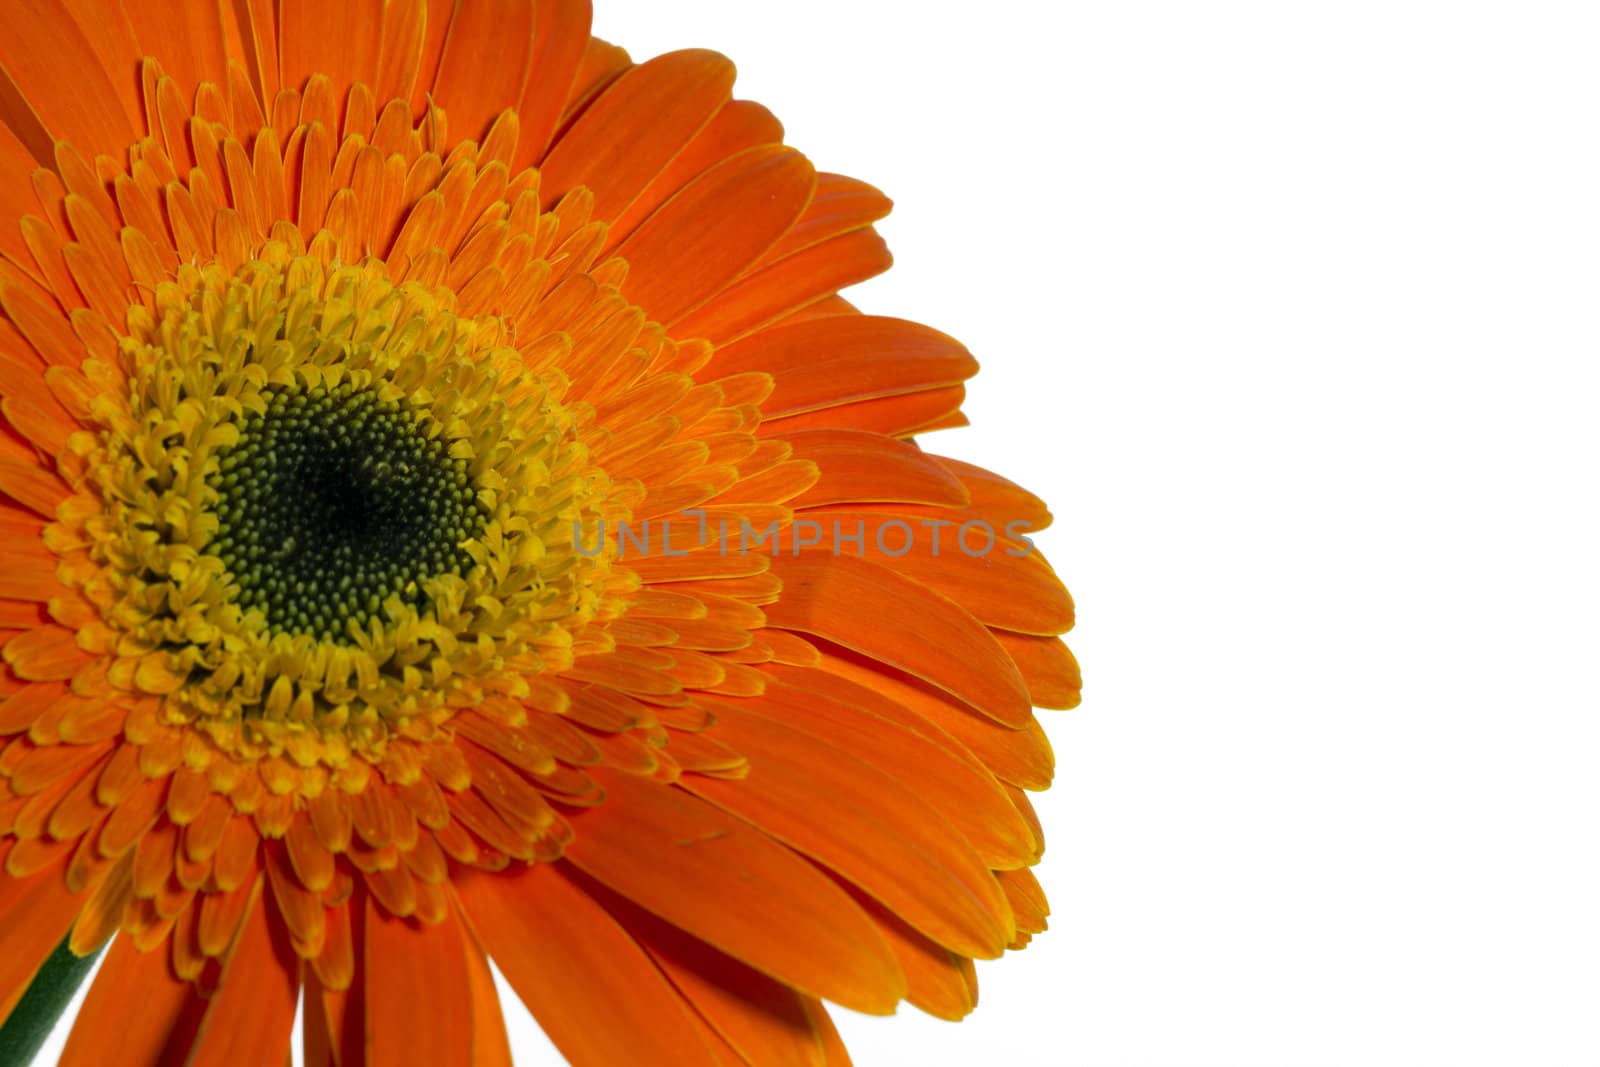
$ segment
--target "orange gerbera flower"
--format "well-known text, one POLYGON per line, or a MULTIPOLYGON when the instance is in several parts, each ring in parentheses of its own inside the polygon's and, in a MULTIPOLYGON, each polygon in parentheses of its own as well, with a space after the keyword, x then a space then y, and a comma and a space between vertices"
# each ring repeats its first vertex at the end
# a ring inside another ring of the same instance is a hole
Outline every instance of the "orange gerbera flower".
POLYGON ((1049 520, 1040 500, 993 474, 921 451, 911 435, 957 424, 970 354, 926 326, 861 314, 836 292, 889 266, 874 224, 890 203, 865 183, 815 171, 762 106, 730 99, 734 67, 720 55, 690 50, 639 63, 591 36, 583 0, 164 3, 48 0, 11 13, 0 46, 0 1019, 8 1016, 63 938, 79 957, 111 945, 65 1053, 64 1064, 282 1062, 302 990, 308 1063, 509 1063, 489 957, 573 1063, 845 1063, 822 1001, 887 1014, 902 1000, 954 1020, 975 1004, 972 958, 994 958, 1044 927, 1046 903, 1032 874, 1043 839, 1023 790, 1047 786, 1052 755, 1030 708, 1076 703, 1070 599, 1023 535, 1049 520))

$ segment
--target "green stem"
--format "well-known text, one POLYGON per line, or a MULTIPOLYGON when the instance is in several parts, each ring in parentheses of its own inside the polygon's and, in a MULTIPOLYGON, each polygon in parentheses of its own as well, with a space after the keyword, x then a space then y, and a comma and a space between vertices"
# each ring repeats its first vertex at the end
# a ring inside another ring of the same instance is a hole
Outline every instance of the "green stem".
POLYGON ((78 988, 91 971, 98 952, 86 958, 76 957, 64 939, 42 966, 10 1015, 0 1027, 0 1067, 27 1067, 35 1057, 78 988))

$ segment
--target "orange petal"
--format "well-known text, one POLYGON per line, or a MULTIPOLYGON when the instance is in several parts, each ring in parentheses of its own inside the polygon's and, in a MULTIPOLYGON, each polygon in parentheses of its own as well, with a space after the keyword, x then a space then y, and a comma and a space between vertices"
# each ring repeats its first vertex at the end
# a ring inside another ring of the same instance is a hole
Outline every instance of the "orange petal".
POLYGON ((287 1060, 300 983, 300 966, 285 932, 274 921, 272 910, 258 881, 255 897, 224 967, 218 990, 210 1000, 185 1067, 225 1067, 246 1062, 278 1063, 287 1060))
MULTIPOLYGON (((360 974, 356 975, 355 984, 345 990, 325 987, 314 973, 307 978, 306 996, 315 999, 315 1004, 308 998, 307 1014, 320 1016, 317 1039, 327 1041, 324 1063, 330 1067, 363 1067, 367 1064, 365 1022, 363 1010, 364 988, 360 974)), ((307 1067, 314 1067, 316 1061, 311 1059, 308 1045, 307 1067)))
POLYGON ((733 100, 725 103, 682 151, 656 175, 630 205, 613 219, 608 237, 607 253, 628 236, 634 228, 688 182, 730 156, 757 145, 782 143, 782 125, 765 107, 751 101, 733 100))
POLYGON ((864 908, 878 923, 907 977, 909 1002, 934 1017, 950 1021, 961 1020, 977 1006, 971 960, 956 953, 922 935, 881 904, 857 894, 864 908))
POLYGON ((413 115, 421 116, 426 112, 428 100, 438 71, 446 38, 455 12, 460 6, 460 0, 424 0, 419 4, 425 11, 410 101, 413 115))
POLYGON ((361 899, 357 897, 338 906, 330 907, 327 912, 326 931, 323 952, 311 961, 315 978, 331 990, 349 991, 358 977, 355 959, 355 927, 362 920, 351 912, 361 908, 361 899))
POLYGON ((471 1063, 478 1067, 512 1067, 513 1062, 496 985, 484 951, 470 936, 466 940, 466 947, 473 1016, 473 1051, 471 1063))
POLYGON ((655 319, 669 326, 685 313, 713 297, 788 229, 809 199, 815 174, 807 159, 785 146, 761 146, 736 154, 691 182, 646 220, 616 251, 632 265, 622 293, 642 306, 655 319))
POLYGON ((785 237, 772 248, 755 269, 838 236, 864 229, 889 214, 893 204, 881 191, 862 181, 838 174, 819 173, 814 194, 803 215, 785 237))
POLYGON ((304 886, 313 892, 319 893, 332 884, 335 872, 335 859, 315 829, 310 818, 300 814, 292 822, 284 838, 287 853, 297 877, 304 886))
POLYGON ((513 162, 513 170, 531 166, 543 156, 566 104, 580 63, 589 44, 592 9, 589 0, 539 0, 535 8, 532 61, 518 112, 521 122, 521 137, 513 162))
MULTIPOLYGON (((314 970, 306 974, 306 1016, 320 1016, 333 1062, 341 1067, 360 1067, 368 1061, 366 1054, 366 967, 358 968, 352 963, 348 981, 338 987, 326 984, 325 976, 314 970)), ((358 888, 346 906, 337 910, 348 915, 341 925, 347 932, 345 941, 352 945, 365 943, 366 902, 358 888)))
POLYGON ((755 971, 591 882, 584 885, 625 927, 695 1009, 748 1063, 781 1067, 821 1067, 824 1053, 802 999, 794 990, 755 971))
POLYGON ((1069 709, 1077 706, 1081 698, 1082 680, 1078 665, 1070 650, 1059 638, 1034 636, 1000 631, 994 635, 1019 668, 1029 688, 1032 701, 1037 708, 1069 709))
POLYGON ((772 560, 772 571, 784 581, 784 595, 767 609, 769 626, 797 630, 836 642, 863 655, 906 672, 961 699, 977 711, 1006 724, 1020 726, 1033 719, 1025 685, 1015 666, 986 629, 963 609, 924 586, 875 563, 847 555, 835 557, 779 557, 772 560))
POLYGON ((798 509, 845 502, 875 502, 960 507, 968 502, 967 492, 958 480, 914 445, 878 434, 852 429, 818 429, 786 433, 782 439, 793 447, 793 459, 814 461, 822 474, 814 486, 788 502, 798 509))
POLYGON ((960 479, 970 495, 972 509, 979 514, 998 514, 1027 523, 1033 531, 1043 530, 1051 524, 1051 515, 1039 497, 997 474, 971 464, 944 457, 934 458, 960 479))
POLYGON ((117 932, 123 918, 125 908, 132 896, 132 877, 133 853, 129 852, 117 862, 84 904, 83 909, 73 926, 70 941, 72 952, 85 956, 97 951, 117 932))
POLYGON ((818 409, 793 415, 782 415, 763 422, 757 433, 762 437, 779 436, 797 429, 836 427, 865 430, 894 437, 905 437, 929 430, 932 426, 956 415, 965 399, 965 388, 959 385, 887 397, 850 402, 844 405, 818 409))
POLYGON ((826 1067, 851 1067, 851 1060, 841 1038, 834 1025, 825 1006, 817 1000, 807 999, 806 1006, 813 1026, 818 1033, 824 1050, 826 1067))
POLYGON ((707 369, 708 374, 730 374, 748 370, 765 371, 773 376, 774 390, 762 407, 766 419, 833 405, 956 384, 977 372, 977 363, 961 343, 924 325, 903 320, 862 315, 838 315, 777 326, 718 349, 707 369))
POLYGON ((52 744, 36 748, 29 746, 26 755, 11 769, 10 790, 17 795, 31 795, 65 779, 75 779, 110 750, 111 742, 103 741, 93 745, 80 746, 52 744))
POLYGON ((555 143, 541 165, 541 196, 548 206, 576 186, 586 186, 594 193, 596 218, 610 218, 621 212, 707 122, 728 97, 734 80, 734 66, 726 57, 705 50, 686 50, 659 56, 626 72, 615 81, 555 143))
MULTIPOLYGON (((106 779, 102 778, 100 801, 115 802, 116 806, 110 818, 101 831, 99 845, 101 853, 109 858, 120 855, 123 851, 133 846, 160 815, 167 789, 167 781, 163 779, 143 781, 127 794, 113 798, 105 795, 106 779)), ((124 772, 132 776, 138 774, 136 765, 122 765, 124 772)), ((114 758, 105 778, 110 778, 112 770, 120 765, 114 758)))
POLYGON ((53 397, 46 396, 31 400, 18 396, 8 396, 0 405, 10 426, 46 454, 53 456, 59 454, 65 447, 68 437, 79 428, 78 424, 53 397))
POLYGON ((391 0, 385 7, 377 72, 373 85, 377 103, 381 106, 394 99, 409 101, 412 97, 427 24, 429 6, 425 0, 391 0))
POLYGON ((530 64, 535 25, 534 0, 502 0, 493 4, 459 4, 450 25, 434 84, 434 102, 448 113, 454 135, 480 141, 492 118, 520 99, 530 64))
POLYGON ((28 731, 51 705, 63 696, 67 687, 60 683, 27 684, 0 699, 0 736, 28 731))
POLYGON ((776 719, 749 712, 740 702, 704 701, 718 719, 713 732, 750 760, 750 776, 740 782, 694 777, 684 779, 684 787, 742 817, 853 882, 931 938, 966 956, 998 958, 1015 932, 1008 902, 985 862, 953 827, 936 816, 917 793, 850 753, 776 719))
POLYGON ((675 322, 675 335, 705 337, 719 344, 736 340, 813 304, 826 300, 839 290, 878 275, 889 268, 893 260, 883 239, 871 228, 850 232, 769 263, 739 278, 712 299, 675 322))
POLYGON ((19 630, 31 628, 45 623, 48 619, 44 604, 38 600, 24 599, 14 600, 0 599, 0 629, 19 630))
POLYGON ((601 1067, 629 1063, 702 1065, 710 1058, 681 997, 618 922, 560 871, 562 864, 535 864, 513 876, 467 875, 457 882, 466 915, 506 978, 555 1045, 574 1067, 601 1067))
POLYGON ((473 1006, 465 944, 460 926, 452 915, 437 926, 395 918, 369 899, 365 928, 364 968, 367 1059, 370 1063, 470 1064, 473 1060, 473 1006))
MULTIPOLYGON (((7 123, 12 117, 0 110, 0 217, 17 221, 39 209, 29 176, 39 163, 39 159, 7 123)), ((26 262, 30 249, 20 226, 0 227, 0 251, 12 257, 18 262, 26 262)), ((35 148, 47 158, 50 148, 49 140, 42 129, 35 128, 32 138, 35 148)), ((28 126, 33 127, 31 116, 26 116, 28 126)))
POLYGON ((998 872, 997 877, 1011 902, 1018 921, 1019 932, 1038 933, 1047 929, 1047 918, 1050 913, 1048 902, 1044 892, 1032 870, 1025 868, 1019 870, 998 872))
POLYGON ((163 67, 178 83, 186 98, 192 100, 196 90, 203 81, 222 86, 227 80, 225 40, 221 4, 203 5, 124 3, 123 7, 139 44, 139 54, 158 56, 163 67))
POLYGON ((83 667, 94 661, 94 657, 80 649, 72 632, 57 626, 46 626, 25 632, 11 639, 5 646, 3 652, 4 658, 19 677, 37 681, 67 679, 83 667))
MULTIPOLYGON (((61 874, 67 855, 62 855, 59 860, 25 878, 16 878, 0 872, 0 913, 5 919, 0 924, 0 1020, 8 1016, 40 967, 66 934, 82 904, 82 900, 69 894, 61 874)), ((0 853, 10 853, 13 839, 0 844, 0 853)))
MULTIPOLYGON (((333 1032, 328 1013, 324 1006, 324 990, 314 970, 305 976, 305 985, 302 998, 302 1061, 305 1067, 344 1067, 339 1056, 335 1055, 333 1032)), ((359 1054, 349 1060, 349 1067, 358 1067, 359 1054)))
POLYGON ((126 935, 115 938, 89 991, 62 1054, 59 1067, 103 1067, 107 1064, 153 1064, 181 1061, 198 1028, 207 1002, 189 984, 175 977, 166 952, 140 953, 126 935))
POLYGON ((786 723, 838 750, 865 760, 916 793, 922 801, 963 835, 990 869, 1022 867, 1038 860, 1034 837, 999 783, 981 765, 952 751, 948 746, 907 726, 899 715, 894 721, 881 718, 870 709, 878 705, 855 703, 872 695, 814 669, 788 672, 789 685, 769 684, 761 699, 739 703, 741 709, 786 723))
MULTIPOLYGON (((70 329, 68 323, 48 297, 20 284, 0 284, 0 304, 11 323, 26 339, 40 359, 46 364, 76 367, 84 357, 84 345, 70 329)), ((16 384, 8 382, 4 391, 14 394, 18 392, 16 384)), ((50 173, 37 170, 37 174, 50 173)))
POLYGON ((562 124, 569 126, 592 106, 596 99, 622 75, 635 66, 625 50, 598 38, 591 37, 586 44, 563 105, 562 124))
MULTIPOLYGON (((800 689, 825 695, 835 701, 859 708, 935 744, 951 757, 959 760, 981 775, 987 769, 984 762, 948 733, 880 688, 878 682, 888 679, 857 660, 824 660, 824 652, 812 647, 814 660, 802 666, 772 664, 764 668, 771 677, 800 689), (860 673, 858 680, 851 680, 840 673, 836 666, 856 667, 860 673)), ((901 691, 908 687, 908 683, 902 682, 901 691)))
POLYGON ((326 910, 320 898, 302 885, 294 875, 286 848, 281 841, 268 841, 261 852, 272 892, 270 898, 283 921, 296 948, 302 955, 315 956, 321 951, 325 934, 326 910))
POLYGON ((903 504, 893 508, 839 504, 808 510, 797 517, 797 522, 810 521, 820 527, 820 541, 812 548, 819 552, 831 551, 837 544, 850 553, 857 538, 867 551, 893 552, 892 569, 957 603, 990 628, 1050 637, 1071 629, 1075 619, 1072 599, 1041 554, 1008 534, 1006 516, 975 514, 969 507, 958 510, 903 504), (851 540, 842 542, 837 531, 843 531, 851 540), (906 526, 915 536, 906 537, 906 526))
POLYGON ((36 465, 9 460, 0 460, 0 491, 44 518, 54 519, 56 507, 69 496, 68 490, 54 474, 36 465))
POLYGON ((282 0, 279 6, 280 66, 283 85, 300 89, 313 74, 326 74, 340 87, 356 82, 372 84, 376 76, 381 33, 384 23, 383 0, 342 0, 338 3, 324 3, 317 0, 282 0))
POLYGON ((903 992, 902 977, 881 938, 846 895, 808 863, 762 833, 677 788, 658 785, 598 767, 589 772, 608 793, 608 802, 572 816, 576 839, 564 854, 575 866, 646 909, 751 966, 787 984, 864 1012, 889 1013, 903 992), (782 924, 770 921, 774 913, 786 916, 782 924))
MULTIPOLYGON (((90 156, 105 154, 120 157, 136 139, 137 103, 131 84, 122 93, 103 67, 84 33, 62 6, 37 4, 25 17, 8 17, 6 32, 0 35, 0 68, 21 96, 53 138, 68 141, 90 156), (61 72, 73 72, 68 79, 61 72)), ((0 110, 0 117, 15 128, 10 102, 0 110)))
POLYGON ((945 693, 896 672, 886 671, 867 659, 843 649, 828 647, 821 649, 821 668, 827 673, 836 674, 860 686, 874 690, 915 715, 968 750, 1004 782, 1035 790, 1048 788, 1053 772, 1053 754, 1040 726, 1031 717, 1020 730, 977 714, 945 693))

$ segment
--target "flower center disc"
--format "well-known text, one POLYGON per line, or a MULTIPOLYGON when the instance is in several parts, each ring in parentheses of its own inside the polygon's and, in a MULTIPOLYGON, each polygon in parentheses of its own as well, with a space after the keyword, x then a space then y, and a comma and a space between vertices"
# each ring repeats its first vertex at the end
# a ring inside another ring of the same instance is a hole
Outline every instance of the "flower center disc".
POLYGON ((562 402, 568 383, 558 371, 531 366, 497 318, 459 316, 450 290, 390 281, 382 263, 324 264, 269 241, 258 258, 231 272, 217 264, 186 266, 154 292, 154 307, 133 307, 115 362, 87 361, 98 429, 69 441, 104 510, 70 514, 52 536, 59 544, 84 548, 66 578, 113 623, 89 638, 115 654, 107 679, 210 749, 247 762, 269 760, 285 792, 380 764, 397 740, 430 743, 457 708, 476 706, 489 696, 525 697, 532 679, 571 664, 576 635, 601 614, 621 611, 608 592, 610 558, 576 552, 578 536, 595 537, 611 485, 577 437, 590 409, 562 402))
POLYGON ((419 612, 428 606, 422 582, 447 573, 461 577, 473 563, 463 544, 482 535, 486 519, 464 459, 451 459, 447 443, 419 415, 397 401, 382 401, 373 391, 342 384, 332 389, 273 390, 266 410, 243 421, 238 443, 220 453, 217 473, 211 479, 219 528, 210 546, 239 587, 234 599, 243 609, 260 608, 271 631, 317 636, 320 640, 352 644, 351 623, 361 632, 391 594, 419 612))

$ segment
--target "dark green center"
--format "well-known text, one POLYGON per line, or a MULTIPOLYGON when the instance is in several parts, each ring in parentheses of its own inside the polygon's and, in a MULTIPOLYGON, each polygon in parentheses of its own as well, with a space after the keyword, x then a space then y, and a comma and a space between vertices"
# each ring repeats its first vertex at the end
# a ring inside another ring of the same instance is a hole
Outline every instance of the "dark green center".
POLYGON ((483 533, 485 517, 463 459, 452 459, 448 442, 427 434, 427 424, 407 406, 346 385, 271 390, 266 411, 242 421, 238 443, 220 452, 219 468, 208 481, 217 494, 218 531, 209 549, 226 563, 240 607, 262 609, 270 630, 348 643, 347 623, 354 621, 363 627, 393 593, 420 610, 426 605, 423 580, 448 573, 463 574, 472 564, 460 544, 483 533))

